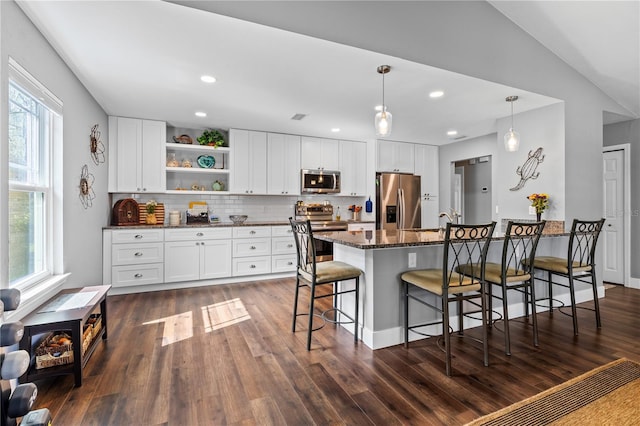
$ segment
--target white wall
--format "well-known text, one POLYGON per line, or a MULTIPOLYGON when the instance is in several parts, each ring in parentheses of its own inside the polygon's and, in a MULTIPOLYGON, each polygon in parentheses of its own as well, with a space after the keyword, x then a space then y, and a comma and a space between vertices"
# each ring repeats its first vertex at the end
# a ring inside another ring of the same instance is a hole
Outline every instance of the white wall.
POLYGON ((533 193, 547 193, 550 197, 550 208, 543 214, 543 218, 549 220, 563 220, 570 225, 572 218, 565 217, 565 172, 564 109, 562 103, 516 115, 514 121, 515 128, 521 135, 520 149, 516 152, 508 152, 504 149, 503 136, 509 129, 511 122, 510 118, 498 120, 497 127, 498 128, 495 171, 494 189, 497 193, 497 202, 500 218, 524 218, 535 219, 527 213, 530 203, 526 197, 533 193), (511 191, 520 181, 520 176, 515 173, 539 147, 543 148, 544 161, 538 164, 536 171, 540 175, 535 179, 529 179, 522 188, 516 191, 511 191))
POLYGON ((508 152, 504 150, 503 136, 509 129, 511 122, 510 117, 496 121, 497 132, 481 137, 446 145, 440 146, 440 210, 447 210, 451 205, 451 163, 459 160, 490 155, 492 159, 492 218, 500 223, 502 219, 535 219, 528 212, 529 202, 526 197, 532 193, 548 193, 551 199, 550 208, 542 217, 549 220, 564 220, 570 224, 571 220, 565 220, 565 179, 564 108, 560 103, 551 106, 514 115, 515 130, 521 134, 521 144, 518 152, 508 152), (538 165, 536 172, 540 173, 538 179, 529 179, 521 190, 511 191, 521 180, 516 171, 539 146, 543 148, 544 161, 538 165))
MULTIPOLYGON (((89 136, 92 125, 98 124, 102 132, 102 140, 106 147, 108 138, 106 114, 31 22, 14 2, 3 0, 0 4, 1 64, 0 82, 2 95, 0 111, 0 129, 3 141, 8 139, 6 112, 7 98, 6 89, 7 81, 8 58, 10 55, 63 102, 64 125, 63 172, 64 270, 71 273, 66 285, 72 287, 102 284, 102 227, 106 225, 110 209, 107 191, 107 163, 96 166, 91 160, 89 146, 89 136), (84 210, 79 198, 79 181, 84 163, 95 178, 93 207, 84 210)), ((8 262, 6 242, 6 209, 2 209, 0 220, 3 227, 0 231, 0 257, 2 261, 0 287, 6 287, 8 278, 6 274, 8 262)), ((0 182, 4 182, 0 194, 2 205, 6 206, 7 159, 6 144, 2 144, 3 148, 0 152, 0 182)))

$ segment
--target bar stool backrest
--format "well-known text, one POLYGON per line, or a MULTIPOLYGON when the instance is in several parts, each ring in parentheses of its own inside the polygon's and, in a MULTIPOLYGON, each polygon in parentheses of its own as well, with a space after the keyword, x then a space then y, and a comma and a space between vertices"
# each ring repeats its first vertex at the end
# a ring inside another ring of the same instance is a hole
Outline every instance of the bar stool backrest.
POLYGON ((306 273, 313 277, 316 277, 316 252, 310 220, 303 220, 297 221, 291 218, 290 221, 292 228, 297 251, 297 264, 298 270, 306 273))
POLYGON ((509 221, 506 228, 502 254, 502 282, 506 282, 506 277, 507 273, 511 276, 527 275, 531 273, 538 243, 546 222, 547 221, 535 222, 519 222, 509 221))
POLYGON ((443 264, 443 285, 443 290, 451 287, 482 283, 483 279, 487 253, 496 223, 495 221, 488 224, 476 225, 446 223, 443 264), (464 275, 456 272, 461 269, 467 270, 464 275))
POLYGON ((568 269, 570 274, 574 268, 594 267, 595 261, 595 253, 597 241, 605 220, 605 218, 595 221, 587 221, 576 219, 573 220, 568 248, 568 269))

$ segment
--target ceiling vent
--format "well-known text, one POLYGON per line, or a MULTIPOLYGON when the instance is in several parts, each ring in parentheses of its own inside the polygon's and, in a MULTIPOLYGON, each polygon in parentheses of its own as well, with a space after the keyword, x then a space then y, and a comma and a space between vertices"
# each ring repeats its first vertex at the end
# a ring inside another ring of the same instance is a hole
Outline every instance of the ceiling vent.
POLYGON ((298 113, 291 117, 292 120, 296 120, 299 121, 306 117, 306 114, 305 114, 298 113))

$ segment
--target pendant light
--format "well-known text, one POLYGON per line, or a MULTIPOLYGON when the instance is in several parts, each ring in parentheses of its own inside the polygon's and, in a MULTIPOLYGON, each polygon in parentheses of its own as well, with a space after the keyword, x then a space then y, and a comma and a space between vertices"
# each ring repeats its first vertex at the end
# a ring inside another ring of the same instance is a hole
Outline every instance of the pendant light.
POLYGON ((513 129, 513 102, 518 101, 518 96, 508 96, 505 100, 511 104, 511 126, 508 132, 504 136, 504 142, 506 151, 511 152, 518 151, 520 143, 520 134, 513 129))
POLYGON ((377 68, 378 73, 382 74, 382 103, 381 110, 375 116, 375 121, 374 119, 376 135, 383 137, 389 136, 391 134, 392 124, 392 114, 387 111, 384 96, 384 75, 389 72, 390 72, 391 68, 389 65, 382 65, 377 68))

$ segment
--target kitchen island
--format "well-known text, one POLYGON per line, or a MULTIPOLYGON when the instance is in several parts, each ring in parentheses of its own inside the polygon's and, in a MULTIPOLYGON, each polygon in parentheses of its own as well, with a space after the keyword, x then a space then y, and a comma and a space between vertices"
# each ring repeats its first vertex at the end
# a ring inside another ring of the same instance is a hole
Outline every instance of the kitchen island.
MULTIPOLYGON (((315 238, 334 243, 334 259, 346 262, 363 270, 364 274, 360 282, 360 311, 362 316, 360 320, 362 341, 370 348, 376 349, 403 343, 403 307, 400 276, 403 272, 412 269, 441 268, 444 234, 435 228, 431 230, 405 230, 347 231, 314 233, 315 238)), ((568 233, 561 231, 545 232, 539 242, 537 255, 566 256, 568 233)), ((500 263, 503 234, 496 232, 489 249, 489 260, 500 263)), ((515 295, 514 299, 509 300, 509 313, 514 318, 523 315, 523 302, 515 295)), ((435 319, 435 313, 411 311, 411 322, 435 319)), ((592 299, 592 294, 589 288, 578 287, 576 294, 577 303, 592 299)), ((350 295, 345 295, 339 302, 342 308, 349 314, 354 302, 350 295)), ((554 298, 568 304, 569 294, 554 289, 554 298)), ((547 288, 538 282, 536 289, 538 299, 542 299, 548 295, 547 288)), ((469 318, 463 327, 467 328, 478 326, 480 322, 469 318)), ((457 327, 454 310, 451 317, 453 327, 457 327)), ((345 328, 353 332, 353 324, 344 324, 345 328)), ((604 290, 600 286, 600 297, 604 296, 604 290)), ((351 282, 345 282, 344 286, 352 286, 351 282)), ((500 301, 493 305, 499 308, 500 301)), ((434 330, 434 334, 440 334, 439 330, 434 330)), ((409 338, 420 338, 415 334, 409 338)), ((539 312, 546 310, 540 307, 539 312)))

